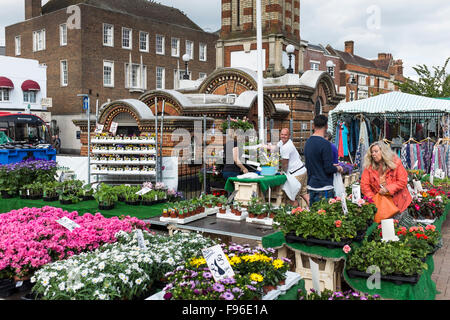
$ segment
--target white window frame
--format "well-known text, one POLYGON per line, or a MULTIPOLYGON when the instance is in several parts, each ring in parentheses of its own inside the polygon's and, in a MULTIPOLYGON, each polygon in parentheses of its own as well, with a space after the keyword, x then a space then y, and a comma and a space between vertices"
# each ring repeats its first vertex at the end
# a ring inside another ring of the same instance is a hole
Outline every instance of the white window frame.
POLYGON ((194 58, 194 42, 190 40, 186 40, 186 44, 185 42, 186 48, 186 52, 184 52, 190 55, 190 60, 193 60, 194 58), (190 49, 191 49, 189 53, 188 48, 188 43, 191 44, 190 49))
POLYGON ((114 87, 114 61, 104 60, 103 61, 103 86, 106 87, 114 87), (110 83, 106 83, 106 78, 105 74, 106 72, 105 68, 107 67, 110 67, 111 71, 110 78, 110 83))
POLYGON ((63 88, 64 87, 68 86, 68 61, 66 60, 60 60, 60 84, 63 88), (65 66, 66 70, 64 70, 64 64, 65 62, 65 66))
POLYGON ((130 89, 144 90, 147 89, 147 67, 146 65, 136 64, 131 64, 132 70, 131 68, 131 73, 129 67, 130 63, 125 63, 125 88, 130 89), (136 78, 136 82, 134 86, 133 84, 133 70, 137 70, 135 78, 136 78))
POLYGON ((179 57, 180 55, 180 40, 181 39, 172 37, 171 40, 171 56, 174 57, 179 57), (175 42, 176 46, 174 48, 174 44, 175 42), (175 48, 175 53, 174 51, 175 48))
POLYGON ((156 69, 155 75, 156 79, 156 89, 165 89, 165 69, 166 68, 157 66, 156 69), (158 75, 158 72, 162 70, 161 75, 158 75), (161 79, 160 80, 157 78, 161 77, 161 79), (161 82, 159 86, 159 81, 161 82))
POLYGON ((0 88, 0 102, 10 102, 10 89, 6 88, 0 88), (7 99, 5 99, 5 96, 7 96, 7 99))
POLYGON ((350 101, 354 101, 355 99, 355 92, 354 90, 350 90, 349 95, 349 99, 350 101))
POLYGON ((358 80, 359 85, 361 85, 366 86, 367 84, 367 77, 364 75, 359 75, 358 80))
POLYGON ((207 78, 207 73, 201 72, 199 72, 199 79, 198 77, 199 80, 207 78))
POLYGON ((320 69, 320 62, 314 61, 310 61, 310 69, 315 71, 319 71, 320 69), (316 66, 317 66, 317 68, 313 67, 316 66))
POLYGON ((207 61, 207 44, 205 43, 199 43, 199 61, 207 61))
POLYGON ((20 56, 21 54, 21 37, 20 35, 15 37, 15 54, 16 56, 20 56))
POLYGON ((35 52, 42 51, 46 49, 46 38, 45 29, 40 29, 42 30, 33 31, 33 52, 35 52))
POLYGON ((68 34, 67 30, 67 25, 65 22, 64 24, 60 24, 59 26, 60 42, 60 46, 66 46, 67 44, 68 34))
POLYGON ((35 91, 23 91, 23 99, 24 103, 36 104, 37 102, 37 92, 35 91), (35 99, 30 99, 33 98, 35 99))
POLYGON ((104 22, 102 26, 103 30, 103 36, 102 43, 103 41, 103 46, 112 47, 114 47, 114 25, 105 23, 104 22), (107 27, 110 27, 111 33, 111 34, 105 32, 107 27), (106 40, 106 42, 104 41, 106 40), (105 38, 106 36, 106 39, 105 38))
POLYGON ((122 27, 122 47, 123 49, 127 49, 131 50, 132 48, 132 29, 130 28, 122 27), (126 41, 125 37, 125 33, 128 32, 128 37, 127 42, 128 40, 128 45, 127 47, 124 43, 125 39, 126 41))
POLYGON ((335 68, 334 66, 332 67, 327 67, 327 71, 334 79, 335 75, 335 68))
POLYGON ((149 52, 149 34, 148 32, 140 31, 139 36, 139 50, 142 52, 149 52), (145 41, 146 42, 142 41, 142 36, 145 35, 145 41), (142 44, 145 43, 145 49, 142 49, 142 44))
POLYGON ((156 54, 163 55, 165 54, 165 36, 157 34, 156 33, 155 39, 155 43, 156 49, 155 47, 156 54), (158 42, 161 38, 161 42, 159 45, 158 42), (161 51, 158 51, 158 50, 160 46, 161 51))

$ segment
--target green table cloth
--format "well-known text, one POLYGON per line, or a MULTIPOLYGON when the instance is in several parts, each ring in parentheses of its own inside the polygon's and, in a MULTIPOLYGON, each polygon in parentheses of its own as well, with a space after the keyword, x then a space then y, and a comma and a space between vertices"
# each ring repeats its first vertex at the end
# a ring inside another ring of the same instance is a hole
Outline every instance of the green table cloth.
POLYGON ((76 204, 64 205, 58 201, 50 202, 45 202, 42 200, 31 200, 18 198, 6 199, 0 198, 0 213, 6 213, 12 210, 20 209, 26 207, 32 208, 33 207, 40 208, 47 206, 58 207, 70 212, 77 211, 80 216, 86 213, 96 214, 95 213, 100 212, 103 216, 108 217, 127 215, 141 219, 146 219, 158 216, 162 214, 162 210, 165 204, 159 204, 151 206, 131 206, 121 202, 116 203, 115 209, 109 210, 99 210, 97 202, 94 200, 86 201, 82 201, 76 204))
POLYGON ((282 185, 286 182, 287 179, 285 175, 276 175, 272 176, 264 176, 260 178, 252 179, 239 179, 236 177, 228 178, 226 183, 224 189, 230 193, 234 191, 234 182, 252 183, 257 182, 259 185, 261 192, 264 193, 268 190, 269 187, 274 187, 282 185))

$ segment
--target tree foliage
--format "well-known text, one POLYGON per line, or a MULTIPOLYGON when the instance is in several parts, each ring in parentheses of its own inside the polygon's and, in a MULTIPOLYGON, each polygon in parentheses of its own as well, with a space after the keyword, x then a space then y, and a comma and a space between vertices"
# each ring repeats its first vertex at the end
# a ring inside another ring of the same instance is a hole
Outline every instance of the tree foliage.
POLYGON ((399 86, 401 92, 413 94, 422 96, 438 98, 441 97, 450 97, 450 75, 446 71, 448 65, 450 61, 450 57, 448 57, 443 66, 434 66, 430 68, 425 65, 418 65, 412 69, 417 73, 419 79, 417 81, 407 78, 404 83, 394 82, 395 84, 399 86))

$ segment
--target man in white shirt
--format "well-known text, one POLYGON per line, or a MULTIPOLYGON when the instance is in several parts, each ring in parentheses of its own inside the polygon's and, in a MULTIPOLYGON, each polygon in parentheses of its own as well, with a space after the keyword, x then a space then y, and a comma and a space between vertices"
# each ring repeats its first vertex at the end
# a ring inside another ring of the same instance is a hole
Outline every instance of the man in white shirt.
POLYGON ((295 201, 291 201, 286 195, 285 199, 290 201, 291 204, 297 207, 299 206, 298 196, 301 196, 306 202, 309 207, 309 196, 307 188, 307 171, 305 166, 301 160, 300 156, 295 146, 290 138, 290 132, 288 128, 282 128, 280 135, 280 140, 277 146, 279 147, 280 151, 280 160, 283 172, 289 172, 293 176, 301 183, 301 187, 295 201))

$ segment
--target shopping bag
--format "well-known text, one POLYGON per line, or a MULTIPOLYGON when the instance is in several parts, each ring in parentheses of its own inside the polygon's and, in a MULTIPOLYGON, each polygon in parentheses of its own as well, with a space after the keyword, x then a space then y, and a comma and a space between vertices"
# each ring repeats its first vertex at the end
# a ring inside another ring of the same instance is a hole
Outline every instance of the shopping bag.
POLYGON ((343 197, 344 197, 345 192, 345 188, 343 182, 342 176, 341 173, 338 172, 334 174, 333 179, 333 184, 335 195, 342 198, 343 197))
POLYGON ((297 195, 301 188, 301 184, 297 179, 296 177, 291 175, 290 173, 286 173, 286 177, 287 179, 283 186, 282 185, 282 190, 286 193, 287 197, 292 201, 295 201, 297 195))
POLYGON ((383 220, 392 218, 393 216, 399 212, 399 211, 398 207, 394 204, 392 197, 388 195, 382 195, 378 193, 373 197, 373 200, 377 208, 377 212, 375 216, 374 220, 376 223, 380 223, 382 219, 383 220))

